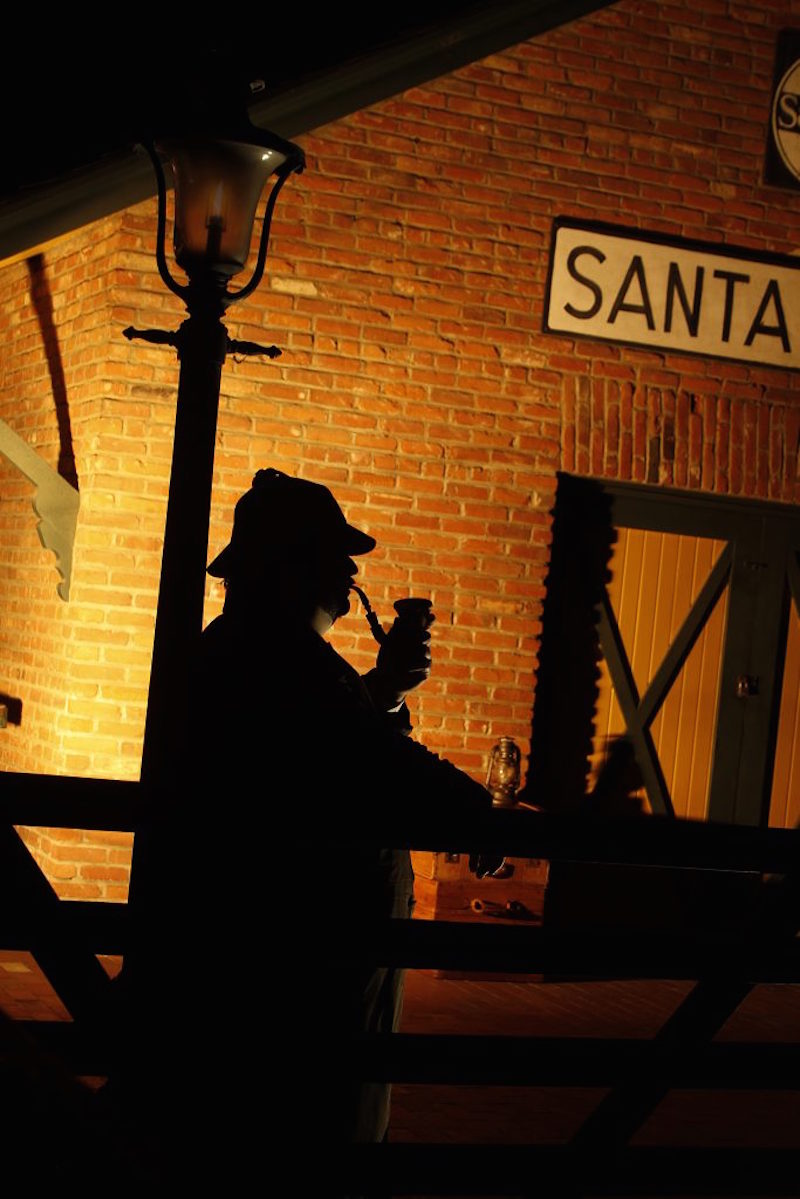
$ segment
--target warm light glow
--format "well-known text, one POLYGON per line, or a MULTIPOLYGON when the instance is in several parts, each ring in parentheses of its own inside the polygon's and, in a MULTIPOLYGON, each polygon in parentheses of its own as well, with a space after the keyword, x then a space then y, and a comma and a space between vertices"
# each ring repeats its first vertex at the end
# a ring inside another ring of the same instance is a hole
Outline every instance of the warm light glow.
POLYGON ((503 736, 492 749, 487 777, 487 787, 496 806, 506 806, 515 803, 520 781, 520 750, 512 738, 503 736))
MULTIPOLYGON (((209 224, 213 221, 224 221, 223 206, 223 183, 220 181, 217 186, 212 198, 210 207, 211 209, 209 216, 209 224)), ((221 227, 224 228, 224 222, 221 227)))
POLYGON ((243 270, 249 254, 256 208, 267 178, 287 160, 284 154, 240 141, 193 138, 159 141, 158 150, 171 160, 175 186, 175 213, 174 246, 176 262, 189 274, 210 272, 224 276, 233 276, 243 270))

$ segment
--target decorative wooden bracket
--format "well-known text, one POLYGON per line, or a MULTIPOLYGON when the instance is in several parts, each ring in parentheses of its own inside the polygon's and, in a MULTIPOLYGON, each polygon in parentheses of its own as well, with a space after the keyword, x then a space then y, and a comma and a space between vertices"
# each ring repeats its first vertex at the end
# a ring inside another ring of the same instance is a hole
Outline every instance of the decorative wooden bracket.
POLYGON ((0 419, 0 452, 37 487, 32 506, 38 518, 37 531, 42 545, 56 555, 56 567, 62 577, 57 589, 60 599, 67 601, 69 597, 73 550, 80 500, 78 491, 36 453, 8 424, 0 419))

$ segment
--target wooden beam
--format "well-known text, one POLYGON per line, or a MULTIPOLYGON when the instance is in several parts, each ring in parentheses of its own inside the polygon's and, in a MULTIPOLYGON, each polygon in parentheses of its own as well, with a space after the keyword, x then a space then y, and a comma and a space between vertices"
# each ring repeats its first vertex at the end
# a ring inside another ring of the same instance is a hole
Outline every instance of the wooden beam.
POLYGON ((581 813, 566 815, 520 808, 506 811, 498 809, 463 817, 455 827, 428 817, 381 822, 378 817, 367 827, 348 828, 343 825, 334 835, 338 843, 402 847, 467 853, 474 849, 495 850, 509 855, 554 860, 596 862, 719 870, 736 870, 784 873, 792 868, 800 856, 800 831, 735 826, 654 816, 629 819, 600 820, 581 813))
POLYGON ((538 927, 418 920, 392 920, 357 935, 351 925, 331 925, 322 943, 337 943, 343 956, 365 959, 380 965, 496 972, 541 973, 556 978, 607 979, 644 978, 677 979, 732 979, 737 986, 748 981, 800 982, 800 944, 743 942, 742 936, 734 935, 729 941, 686 934, 645 931, 625 934, 600 930, 554 931, 538 927))
POLYGON ((652 737, 640 714, 640 698, 613 609, 605 586, 597 613, 597 628, 600 642, 626 726, 626 732, 631 741, 650 805, 654 813, 674 817, 674 809, 652 737))
MULTIPOLYGON (((337 921, 313 930, 328 944, 337 944, 342 955, 370 960, 382 965, 502 972, 543 973, 552 977, 595 979, 653 978, 694 979, 721 976, 735 979, 778 983, 800 982, 800 944, 743 944, 741 938, 719 939, 664 932, 552 931, 541 927, 420 920, 393 920, 356 935, 349 924, 337 921)), ((47 933, 90 948, 92 953, 124 954, 130 933, 130 914, 127 905, 55 900, 58 909, 43 920, 41 913, 5 913, 0 922, 0 938, 6 947, 24 950, 47 933)))
POLYGON ((56 1057, 74 1074, 88 1076, 107 1076, 112 1068, 112 1050, 108 1040, 103 1035, 102 1028, 95 1022, 23 1020, 16 1022, 20 1029, 38 1045, 46 1054, 56 1057))
POLYGON ((358 1038, 350 1055, 355 1078, 424 1084, 503 1086, 609 1087, 618 1085, 639 1068, 642 1052, 648 1049, 653 1070, 673 1086, 685 1089, 777 1089, 800 1090, 800 1044, 716 1043, 704 1047, 689 1059, 676 1059, 672 1052, 635 1038, 543 1037, 518 1037, 396 1034, 391 1036, 375 1034, 358 1038))
MULTIPOLYGON (((390 1036, 375 1034, 358 1037, 348 1055, 354 1078, 412 1084, 561 1087, 614 1087, 635 1071, 646 1043, 637 1039, 570 1037, 559 1038, 397 1034, 390 1036)), ((655 1070, 680 1089, 775 1089, 800 1090, 800 1044, 717 1043, 707 1046, 690 1060, 677 1061, 671 1053, 657 1051, 652 1060, 655 1070)), ((19 1022, 22 1028, 46 1052, 59 1058, 78 1075, 107 1075, 111 1066, 109 1046, 95 1027, 73 1022, 31 1020, 19 1022)))
MULTIPOLYGON (((800 1169, 800 1149, 767 1149, 656 1147, 630 1148, 619 1154, 581 1154, 568 1147, 464 1144, 396 1144, 355 1146, 330 1163, 328 1177, 335 1192, 337 1183, 355 1192, 412 1195, 523 1195, 572 1196, 579 1194, 606 1196, 684 1195, 749 1196, 796 1196, 800 1169)), ((298 1173, 295 1184, 302 1189, 303 1175, 298 1173)))
MULTIPOLYGON (((57 913, 58 928, 69 938, 78 940, 90 946, 94 954, 123 954, 127 948, 131 925, 131 913, 127 904, 114 902, 65 900, 59 903, 57 913)), ((25 940, 38 933, 38 914, 29 915, 22 912, 16 914, 3 913, 0 917, 0 939, 6 948, 26 949, 25 940)))
POLYGON ((95 1017, 109 995, 109 979, 97 958, 90 939, 70 927, 64 916, 65 908, 14 829, 0 826, 0 912, 11 927, 4 930, 12 934, 15 928, 24 934, 24 945, 18 946, 31 952, 53 988, 71 1015, 77 1019, 95 1017))
POLYGON ((138 782, 89 779, 64 776, 41 775, 1 771, 0 776, 0 818, 8 824, 41 827, 98 829, 113 831, 133 831, 137 808, 141 806, 141 791, 138 782))
MULTIPOLYGON (((424 816, 392 823, 376 820, 369 829, 341 827, 334 836, 342 843, 467 852, 476 847, 516 856, 559 860, 664 866, 682 868, 787 873, 800 857, 800 830, 758 828, 657 817, 601 821, 584 814, 565 815, 520 809, 463 816, 457 827, 424 816)), ((0 818, 14 825, 131 830, 146 799, 139 783, 0 772, 0 818)))

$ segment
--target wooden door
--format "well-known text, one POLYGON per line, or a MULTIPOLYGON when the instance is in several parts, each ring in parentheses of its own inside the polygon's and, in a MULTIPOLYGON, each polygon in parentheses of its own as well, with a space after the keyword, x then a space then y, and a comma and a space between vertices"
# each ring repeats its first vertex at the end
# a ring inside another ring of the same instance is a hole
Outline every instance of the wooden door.
POLYGON ((620 651, 614 641, 601 661, 591 763, 593 777, 604 760, 606 748, 614 737, 627 731, 626 710, 648 728, 651 746, 650 791, 659 795, 652 807, 683 817, 704 819, 707 815, 728 597, 727 543, 709 538, 625 528, 619 530, 609 566, 608 596, 610 612, 621 642, 620 651), (697 603, 712 576, 718 579, 695 641, 658 705, 661 689, 650 689, 658 670, 692 612, 697 613, 697 603), (620 684, 622 704, 608 664, 611 658, 615 677, 620 678, 622 651, 628 660, 633 693, 625 673, 620 684), (640 697, 649 697, 645 710, 640 697))
POLYGON ((559 769, 570 755, 586 753, 584 776, 596 772, 609 738, 624 731, 633 742, 648 804, 654 812, 737 823, 794 823, 799 813, 795 785, 800 777, 798 690, 800 685, 799 576, 800 516, 792 507, 560 476, 553 550, 544 619, 532 744, 531 797, 547 806, 568 806, 576 800, 576 769, 559 769), (587 712, 587 672, 578 664, 564 672, 564 654, 571 642, 589 646, 577 628, 583 618, 591 624, 595 636, 591 711, 587 730, 579 727, 587 712))

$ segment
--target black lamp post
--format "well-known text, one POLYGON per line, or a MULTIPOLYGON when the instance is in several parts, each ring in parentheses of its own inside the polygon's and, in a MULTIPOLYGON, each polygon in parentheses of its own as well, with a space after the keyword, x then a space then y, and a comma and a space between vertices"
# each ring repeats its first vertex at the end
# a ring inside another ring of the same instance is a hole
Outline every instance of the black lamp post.
POLYGON ((221 371, 227 353, 280 355, 278 348, 231 340, 221 319, 229 305, 253 293, 264 272, 272 215, 278 195, 289 176, 305 167, 302 149, 254 126, 245 119, 212 136, 208 133, 159 138, 149 150, 158 181, 157 265, 165 285, 185 302, 189 315, 177 331, 125 329, 123 335, 176 346, 180 367, 174 443, 141 772, 145 798, 145 823, 137 832, 130 898, 136 899, 147 853, 148 808, 180 781, 174 776, 187 736, 186 720, 190 663, 201 631, 215 438, 221 371), (170 273, 165 255, 166 189, 160 154, 171 161, 175 187, 174 255, 189 282, 178 283, 170 273), (248 283, 234 292, 227 289, 229 280, 244 269, 249 252, 256 207, 268 177, 276 177, 266 205, 256 266, 248 283))

